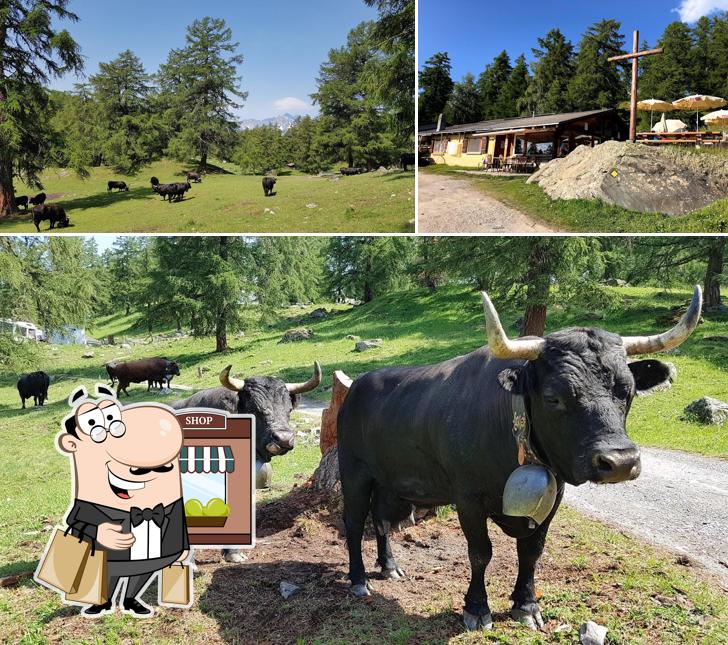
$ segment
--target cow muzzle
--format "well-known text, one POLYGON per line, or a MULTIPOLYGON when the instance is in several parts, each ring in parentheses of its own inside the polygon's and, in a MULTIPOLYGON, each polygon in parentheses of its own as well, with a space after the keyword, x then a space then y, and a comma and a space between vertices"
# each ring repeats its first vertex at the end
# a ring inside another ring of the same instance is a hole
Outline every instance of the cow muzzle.
POLYGON ((274 456, 285 454, 294 448, 294 434, 289 432, 290 433, 274 433, 272 439, 266 446, 268 453, 274 456))
POLYGON ((636 447, 632 448, 611 450, 598 453, 593 457, 592 462, 595 469, 595 478, 592 480, 598 483, 616 483, 635 479, 641 474, 641 461, 639 449, 636 447))

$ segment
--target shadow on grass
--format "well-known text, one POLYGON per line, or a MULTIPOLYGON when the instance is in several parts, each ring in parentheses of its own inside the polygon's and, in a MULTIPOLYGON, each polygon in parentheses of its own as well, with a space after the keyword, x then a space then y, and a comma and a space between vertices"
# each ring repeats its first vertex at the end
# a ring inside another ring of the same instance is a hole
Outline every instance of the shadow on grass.
POLYGON ((68 211, 69 217, 72 217, 72 211, 77 210, 101 209, 115 204, 119 202, 135 201, 147 199, 155 196, 149 184, 148 186, 131 188, 128 192, 107 192, 70 199, 63 199, 58 202, 68 211))

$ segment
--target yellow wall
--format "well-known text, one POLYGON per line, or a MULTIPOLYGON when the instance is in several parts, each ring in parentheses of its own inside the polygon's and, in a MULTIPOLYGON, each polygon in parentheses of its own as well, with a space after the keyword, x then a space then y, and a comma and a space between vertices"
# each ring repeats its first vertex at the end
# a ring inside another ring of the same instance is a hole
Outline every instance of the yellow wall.
MULTIPOLYGON (((446 154, 434 153, 431 156, 436 164, 442 164, 452 166, 460 166, 477 168, 479 163, 483 160, 484 154, 470 154, 462 152, 463 139, 450 137, 446 154)), ((494 140, 492 144, 494 147, 494 140)))

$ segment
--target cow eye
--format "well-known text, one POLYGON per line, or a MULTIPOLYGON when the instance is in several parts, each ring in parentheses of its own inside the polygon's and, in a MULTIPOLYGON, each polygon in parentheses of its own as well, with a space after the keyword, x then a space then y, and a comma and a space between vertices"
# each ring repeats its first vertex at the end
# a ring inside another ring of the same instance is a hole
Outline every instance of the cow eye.
POLYGON ((561 398, 555 395, 545 395, 544 399, 547 406, 556 410, 564 410, 565 406, 561 398))

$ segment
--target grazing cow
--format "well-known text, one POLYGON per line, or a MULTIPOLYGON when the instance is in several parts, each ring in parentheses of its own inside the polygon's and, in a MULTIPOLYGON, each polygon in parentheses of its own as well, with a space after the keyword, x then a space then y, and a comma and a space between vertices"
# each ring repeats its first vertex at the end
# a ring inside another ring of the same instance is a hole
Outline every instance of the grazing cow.
POLYGON ((186 192, 191 190, 191 184, 187 182, 188 183, 159 184, 154 187, 155 192, 160 195, 164 199, 169 198, 169 203, 182 201, 186 192))
POLYGON ((128 388, 131 383, 140 383, 152 381, 158 382, 167 379, 169 374, 179 374, 179 369, 176 363, 165 358, 161 357, 124 362, 111 362, 106 364, 106 370, 112 380, 118 379, 117 396, 123 391, 129 397, 128 388))
POLYGON ((408 171, 408 166, 415 166, 415 153, 405 153, 401 155, 400 162, 401 166, 404 171, 408 171))
POLYGON ((35 406, 43 406, 44 402, 48 397, 48 390, 50 382, 50 377, 44 372, 39 371, 21 376, 17 383, 17 388, 21 399, 22 409, 26 409, 25 400, 33 397, 35 406))
POLYGON ((361 545, 366 518, 371 510, 376 531, 379 564, 386 578, 401 577, 388 541, 389 528, 411 515, 414 505, 428 507, 455 503, 467 544, 472 576, 465 600, 464 621, 468 629, 491 628, 492 620, 483 577, 492 553, 486 520, 490 519, 517 542, 519 569, 512 597, 511 617, 535 629, 543 625, 534 584, 534 570, 543 550, 549 525, 561 501, 565 484, 613 483, 634 479, 641 473, 640 450, 626 435, 626 418, 637 390, 656 386, 668 373, 657 360, 628 363, 627 356, 670 350, 686 340, 698 324, 702 303, 701 287, 696 287, 689 310, 674 328, 660 335, 629 337, 594 328, 569 328, 541 338, 508 339, 489 297, 483 293, 488 345, 464 356, 429 366, 381 369, 363 375, 353 383, 338 415, 338 450, 352 591, 357 596, 369 595, 361 545), (533 464, 525 472, 547 475, 550 486, 520 489, 537 493, 528 500, 530 511, 517 512, 503 502, 507 479, 524 463, 533 464))
POLYGON ((57 226, 60 228, 69 227, 70 221, 64 209, 58 204, 44 204, 33 207, 33 220, 38 233, 40 231, 39 222, 46 220, 50 221, 49 231, 57 226))
POLYGON ((191 171, 187 173, 187 181, 190 182, 194 181, 196 183, 201 183, 202 181, 202 173, 198 172, 191 171))
POLYGON ((47 198, 47 195, 43 192, 41 192, 34 197, 29 200, 30 205, 36 206, 44 204, 47 198))
POLYGON ((23 206, 25 211, 29 210, 28 209, 29 201, 29 197, 27 196, 22 196, 17 198, 16 199, 16 203, 17 207, 23 206))
POLYGON ((277 179, 272 177, 264 177, 262 180, 262 184, 265 197, 274 196, 274 189, 277 179))
POLYGON ((114 180, 108 182, 108 187, 107 192, 111 192, 114 189, 118 189, 119 192, 128 192, 129 190, 128 186, 125 182, 121 181, 112 181, 114 180))
POLYGON ((345 167, 340 168, 340 172, 342 176, 350 176, 367 173, 367 169, 362 167, 353 167, 351 168, 345 167))

